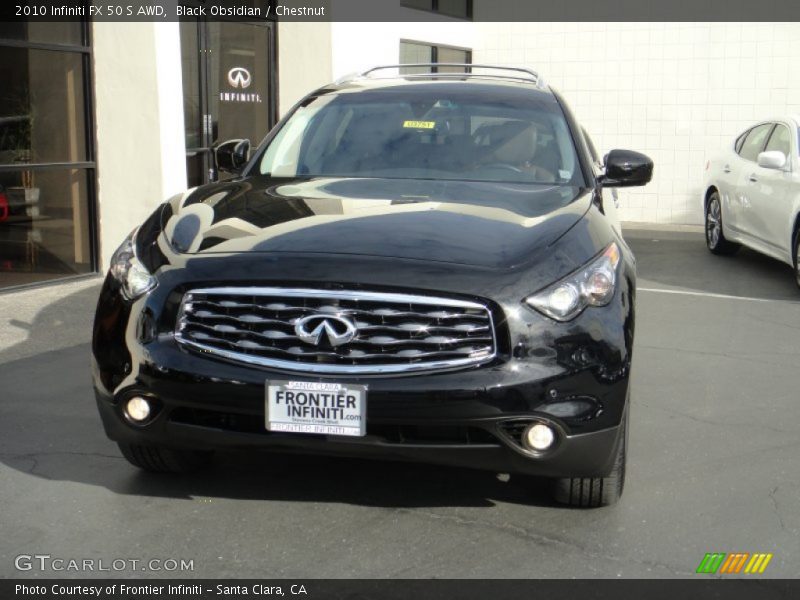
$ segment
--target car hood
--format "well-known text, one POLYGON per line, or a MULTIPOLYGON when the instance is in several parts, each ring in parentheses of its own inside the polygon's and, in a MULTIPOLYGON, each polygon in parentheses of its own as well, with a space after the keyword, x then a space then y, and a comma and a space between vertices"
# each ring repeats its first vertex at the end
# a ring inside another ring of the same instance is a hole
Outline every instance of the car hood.
POLYGON ((591 201, 586 189, 566 186, 396 179, 319 178, 300 180, 275 179, 260 176, 201 186, 173 199, 164 211, 162 227, 173 252, 200 255, 227 253, 316 253, 386 257, 455 263, 487 267, 513 267, 527 261, 561 237, 587 212, 591 201))

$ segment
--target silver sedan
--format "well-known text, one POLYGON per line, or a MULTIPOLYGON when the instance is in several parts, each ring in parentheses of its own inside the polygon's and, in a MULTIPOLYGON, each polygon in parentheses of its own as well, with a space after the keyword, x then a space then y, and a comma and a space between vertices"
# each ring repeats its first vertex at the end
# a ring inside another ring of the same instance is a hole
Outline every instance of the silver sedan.
POLYGON ((800 250, 800 117, 793 115, 762 122, 752 126, 738 136, 728 149, 707 163, 703 197, 706 240, 709 250, 716 254, 733 254, 743 245, 793 266, 798 285, 800 287, 800 266, 797 261, 800 250))

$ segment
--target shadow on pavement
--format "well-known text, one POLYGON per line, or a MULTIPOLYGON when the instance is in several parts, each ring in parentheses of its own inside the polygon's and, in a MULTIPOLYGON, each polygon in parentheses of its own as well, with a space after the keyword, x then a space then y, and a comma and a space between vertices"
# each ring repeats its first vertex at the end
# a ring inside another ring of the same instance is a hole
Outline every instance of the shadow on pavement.
POLYGON ((6 347, 0 344, 0 387, 3 383, 3 364, 12 361, 44 352, 90 342, 92 321, 98 298, 101 282, 97 281, 93 286, 89 281, 89 286, 45 304, 44 298, 55 295, 52 288, 39 292, 35 290, 0 296, 0 310, 4 311, 3 317, 10 317, 9 324, 12 328, 25 331, 25 340, 6 347), (19 313, 15 311, 15 298, 20 298, 16 302, 43 305, 31 323, 16 317, 19 313), (37 293, 37 299, 30 299, 33 293, 37 293))
POLYGON ((793 267, 743 247, 734 256, 715 256, 708 251, 702 233, 669 232, 638 230, 626 230, 623 235, 636 256, 640 288, 660 286, 698 292, 778 300, 800 301, 800 291, 796 286, 793 267))
POLYGON ((383 507, 493 506, 496 501, 547 506, 551 504, 543 484, 539 491, 529 482, 501 481, 495 473, 408 463, 274 453, 232 452, 218 453, 210 468, 191 475, 177 476, 145 473, 131 466, 121 457, 115 444, 105 437, 91 391, 88 365, 89 345, 81 345, 2 365, 3 381, 12 390, 0 403, 0 461, 13 469, 50 480, 68 481, 102 487, 118 494, 155 497, 187 498, 198 497, 342 503, 383 507))
MULTIPOLYGON (((89 364, 90 325, 98 289, 94 286, 59 299, 39 312, 29 328, 27 340, 0 353, 0 461, 16 470, 49 480, 76 482, 101 487, 118 494, 176 498, 205 497, 348 503, 358 505, 397 507, 448 506, 491 506, 496 502, 551 506, 544 482, 501 481, 494 473, 414 464, 281 454, 221 453, 208 471, 180 478, 145 474, 126 464, 113 443, 105 438, 91 391, 89 364), (13 360, 19 352, 36 355, 13 360)), ((635 231, 625 233, 638 259, 640 287, 660 285, 702 292, 800 301, 790 267, 745 249, 733 257, 715 257, 706 250, 702 235, 635 231)))
POLYGON ((126 481, 112 490, 118 493, 148 496, 234 498, 238 499, 341 503, 364 506, 402 508, 433 507, 492 507, 497 502, 543 506, 552 505, 543 481, 539 490, 516 481, 502 481, 493 473, 418 464, 298 455, 226 453, 217 456, 212 469, 195 475, 176 477, 132 472, 126 481))
MULTIPOLYGON (((358 505, 396 507, 449 506, 491 506, 497 501, 526 504, 551 505, 547 492, 529 482, 501 481, 494 473, 416 464, 283 454, 242 452, 218 454, 210 470, 182 477, 147 474, 132 467, 121 457, 115 444, 105 437, 91 390, 89 329, 75 345, 3 363, 4 353, 0 351, 0 462, 16 470, 49 480, 73 482, 103 487, 117 494, 173 498, 206 497, 348 503, 358 505)), ((53 339, 53 329, 67 314, 90 323, 98 290, 91 288, 63 298, 40 311, 30 327, 28 339, 21 344, 38 347, 53 339)))

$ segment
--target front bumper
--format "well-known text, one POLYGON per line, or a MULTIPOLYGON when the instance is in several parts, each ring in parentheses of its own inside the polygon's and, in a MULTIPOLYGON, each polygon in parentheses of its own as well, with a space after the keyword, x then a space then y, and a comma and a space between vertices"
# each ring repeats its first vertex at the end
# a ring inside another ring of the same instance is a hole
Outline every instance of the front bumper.
POLYGON ((190 449, 258 449, 407 460, 554 477, 597 477, 610 473, 627 404, 633 330, 632 276, 621 276, 614 300, 608 306, 589 309, 570 323, 556 323, 529 310, 497 303, 503 330, 498 356, 492 363, 466 369, 401 376, 348 376, 334 379, 346 383, 368 383, 367 435, 362 438, 268 432, 264 428, 265 382, 270 379, 318 381, 323 379, 227 362, 180 348, 172 335, 176 289, 182 289, 163 280, 153 294, 130 305, 121 299, 112 279, 107 279, 99 302, 93 342, 93 369, 97 403, 107 435, 118 442, 161 445, 190 449), (526 451, 518 440, 519 423, 547 422, 559 433, 553 449, 541 454, 526 451), (122 415, 122 402, 133 394, 156 398, 157 414, 145 428, 133 425, 122 415))
POLYGON ((349 437, 268 432, 263 429, 263 413, 251 416, 223 411, 195 411, 195 422, 181 409, 162 410, 160 417, 146 428, 137 428, 128 424, 121 413, 120 406, 97 393, 97 404, 107 435, 118 443, 151 444, 190 449, 293 452, 420 462, 504 472, 556 477, 602 476, 609 472, 619 439, 619 425, 598 431, 561 437, 553 450, 542 456, 531 456, 503 435, 500 425, 502 418, 469 419, 453 419, 437 423, 416 420, 411 415, 403 419, 402 424, 370 423, 366 437, 353 438, 349 437), (410 437, 399 437, 404 430, 410 437))

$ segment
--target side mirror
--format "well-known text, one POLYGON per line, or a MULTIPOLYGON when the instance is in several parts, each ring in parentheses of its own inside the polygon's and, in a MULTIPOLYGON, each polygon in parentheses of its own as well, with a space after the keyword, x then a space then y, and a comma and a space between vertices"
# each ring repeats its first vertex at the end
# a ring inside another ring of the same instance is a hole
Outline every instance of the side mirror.
POLYGON ((645 155, 634 151, 615 149, 608 153, 605 158, 605 174, 601 176, 600 182, 605 187, 620 187, 641 186, 646 184, 652 179, 653 161, 645 155))
POLYGON ((787 157, 780 151, 767 151, 759 153, 757 160, 758 166, 769 169, 774 169, 779 170, 785 168, 787 161, 787 157))
POLYGON ((237 139, 226 141, 218 145, 214 150, 215 161, 218 170, 236 174, 240 173, 247 163, 249 159, 250 149, 250 139, 237 139))

